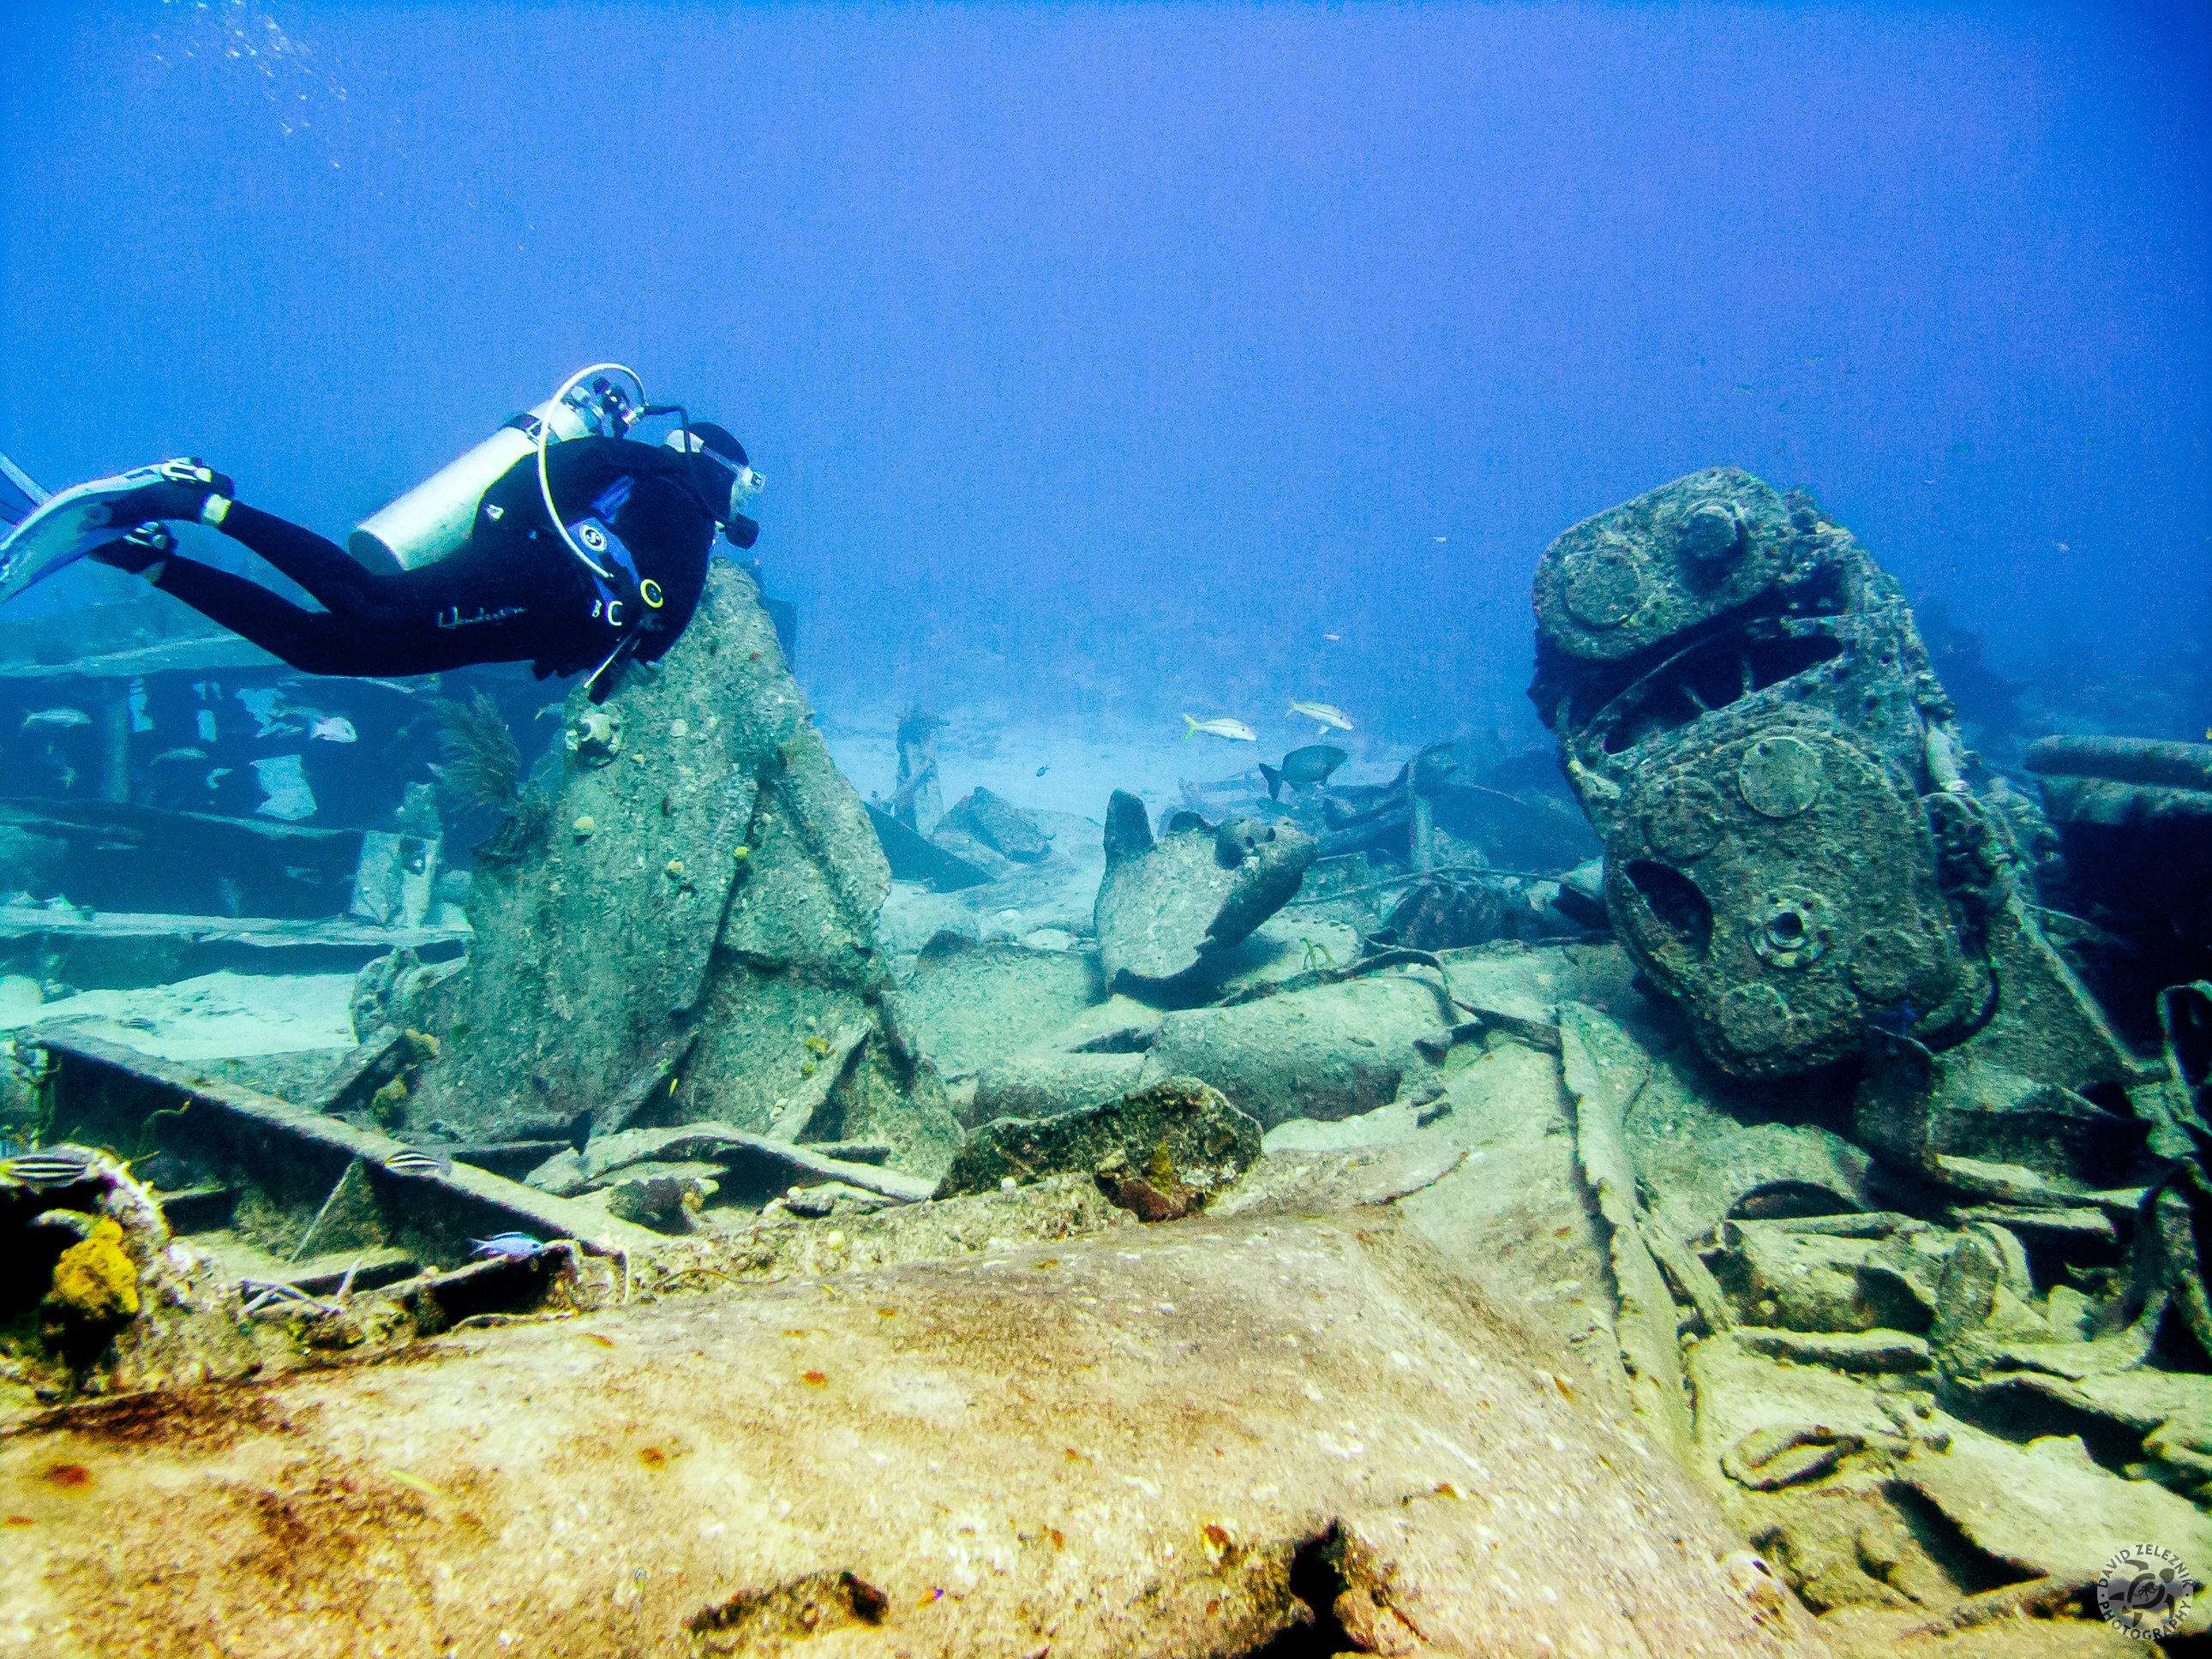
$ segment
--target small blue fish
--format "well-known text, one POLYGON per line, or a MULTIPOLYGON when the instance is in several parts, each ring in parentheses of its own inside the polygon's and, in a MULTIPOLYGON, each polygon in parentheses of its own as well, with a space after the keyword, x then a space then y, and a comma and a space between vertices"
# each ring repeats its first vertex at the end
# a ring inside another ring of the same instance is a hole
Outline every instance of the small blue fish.
POLYGON ((1048 763, 1037 768, 1035 775, 1040 777, 1044 775, 1051 769, 1048 763))
POLYGON ((1894 1007, 1881 1009, 1865 1017, 1868 1026, 1901 1038, 1910 1036, 1911 1029, 1918 1017, 1909 1000, 1902 1000, 1894 1007))
POLYGON ((473 1255, 488 1258, 521 1260, 534 1257, 550 1247, 548 1243, 518 1232, 495 1234, 489 1239, 471 1240, 473 1255))

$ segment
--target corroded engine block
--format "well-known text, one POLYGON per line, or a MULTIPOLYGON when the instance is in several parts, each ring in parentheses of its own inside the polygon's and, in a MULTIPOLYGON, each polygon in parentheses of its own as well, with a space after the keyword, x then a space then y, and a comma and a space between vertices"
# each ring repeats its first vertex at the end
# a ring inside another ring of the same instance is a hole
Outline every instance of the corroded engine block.
POLYGON ((1853 743, 1818 712, 1784 707, 1765 718, 1725 714, 1699 723, 1697 737, 1675 743, 1626 790, 1607 848, 1607 907, 1628 945, 1690 1009, 1701 1046, 1728 1070, 1747 1074, 1803 1069, 1857 1049, 1869 1019, 1900 1021, 1946 1005, 1961 979, 1959 934, 1936 883, 1933 839, 1909 781, 1887 757, 1853 743))
POLYGON ((1978 1036, 2028 1072, 2078 1088, 2124 1079, 2126 1064, 2096 1012, 2028 920, 2014 884, 2010 827, 1963 781, 1954 716, 1899 585, 1806 494, 1789 495, 1736 468, 1693 473, 1572 527, 1548 549, 1535 579, 1539 667, 1530 694, 1561 743, 1565 766, 1607 848, 1606 903, 1616 931, 1653 980, 1682 1005, 1709 1059, 1739 1076, 1791 1075, 1857 1053, 1877 1030, 1943 1049, 1978 1036), (1998 1024, 2007 1003, 2063 1006, 2053 1028, 2004 1031, 1998 1024))

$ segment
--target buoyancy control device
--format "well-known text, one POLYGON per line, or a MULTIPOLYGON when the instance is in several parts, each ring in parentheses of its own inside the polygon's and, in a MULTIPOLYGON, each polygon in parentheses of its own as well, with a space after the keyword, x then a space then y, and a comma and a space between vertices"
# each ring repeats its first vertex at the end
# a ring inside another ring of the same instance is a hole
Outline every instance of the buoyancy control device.
POLYGON ((490 436, 364 520, 349 535, 348 550, 357 559, 375 568, 416 568, 453 552, 469 538, 483 492, 517 463, 536 453, 549 516, 562 529, 573 553, 588 567, 599 565, 567 535, 546 485, 544 454, 550 443, 589 435, 623 437, 649 410, 641 380, 632 370, 617 364, 599 362, 573 374, 551 398, 507 420, 490 436))
MULTIPOLYGON (((552 443, 586 436, 626 437, 646 417, 674 415, 682 424, 667 441, 683 453, 697 453, 702 447, 682 404, 650 404, 638 374, 620 364, 598 363, 575 372, 547 401, 510 418, 494 434, 355 527, 349 538, 349 552, 371 568, 414 569, 450 554, 470 538, 484 493, 512 468, 534 454, 539 491, 548 520, 567 549, 588 574, 593 592, 592 617, 607 628, 611 650, 585 681, 592 702, 604 701, 664 601, 657 582, 643 578, 612 525, 632 486, 628 477, 617 481, 579 517, 566 520, 553 499, 546 457, 552 443)), ((748 463, 732 463, 733 480, 727 502, 714 516, 733 544, 750 548, 758 526, 737 508, 762 483, 748 463)))

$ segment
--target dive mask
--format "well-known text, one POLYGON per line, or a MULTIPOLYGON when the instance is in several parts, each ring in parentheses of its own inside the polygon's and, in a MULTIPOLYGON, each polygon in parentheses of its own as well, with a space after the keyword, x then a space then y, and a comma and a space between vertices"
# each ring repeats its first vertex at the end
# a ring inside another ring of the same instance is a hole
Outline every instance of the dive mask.
POLYGON ((741 549, 750 549, 758 538, 760 526, 743 511, 754 494, 764 486, 764 479, 747 462, 732 465, 710 450, 704 452, 731 471, 732 479, 723 527, 725 537, 734 545, 741 549))
POLYGON ((729 475, 731 480, 727 501, 720 519, 725 536, 740 549, 750 549, 757 539, 760 526, 743 511, 753 495, 764 487, 765 480, 745 459, 733 459, 703 442, 694 430, 684 429, 672 434, 664 441, 667 447, 684 450, 688 438, 690 453, 706 455, 729 475))

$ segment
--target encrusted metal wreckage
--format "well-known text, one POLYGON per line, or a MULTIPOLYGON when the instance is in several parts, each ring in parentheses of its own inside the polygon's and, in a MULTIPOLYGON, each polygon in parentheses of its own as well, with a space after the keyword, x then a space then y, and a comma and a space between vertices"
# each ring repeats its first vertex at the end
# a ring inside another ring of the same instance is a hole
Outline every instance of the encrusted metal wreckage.
MULTIPOLYGON (((828 757, 749 583, 720 572, 690 635, 599 708, 580 703, 478 856, 465 963, 393 951, 356 981, 356 1049, 295 1065, 178 1065, 52 1030, 22 1040, 9 1102, 60 1139, 0 1179, 0 1247, 31 1266, 0 1356, 0 1623, 64 1653, 120 1650, 149 1618, 247 1654, 426 1650, 769 1654, 820 1640, 825 1651, 1217 1654, 1678 1652, 2087 1654, 2113 1651, 2094 1603, 2100 1562, 2145 1540, 2212 1568, 2211 983, 2167 985, 2118 1030, 2065 952, 2089 933, 2039 902, 2056 837, 2027 794, 1977 762, 1898 585, 1810 496, 1720 467, 1681 478, 1566 531, 1536 572, 1537 702, 1560 759, 1431 744, 1383 785, 1244 777, 1185 789, 1158 826, 1117 793, 1099 846, 980 789, 944 811, 931 715, 901 721, 899 794, 867 811, 828 757), (1085 911, 1050 945, 961 932, 963 915, 1086 872, 1085 911)), ((2194 834, 2208 756, 2075 744, 2037 751, 2069 851, 2146 818, 2194 834)))

